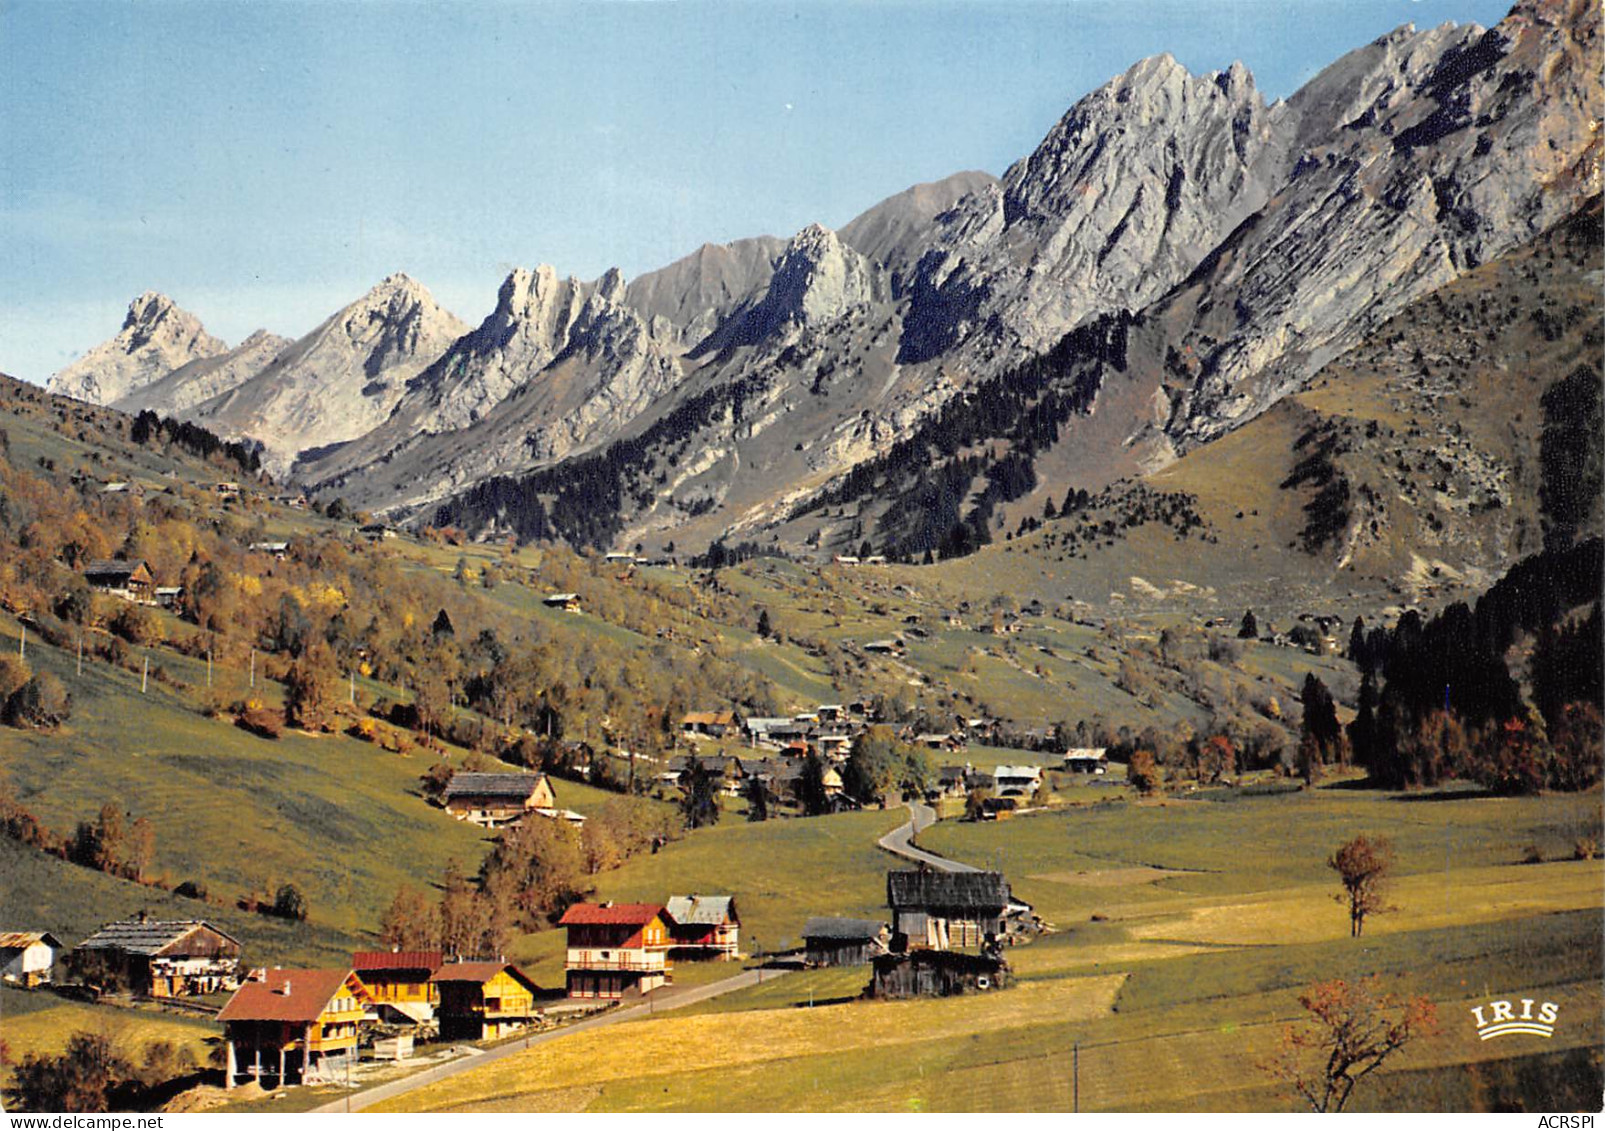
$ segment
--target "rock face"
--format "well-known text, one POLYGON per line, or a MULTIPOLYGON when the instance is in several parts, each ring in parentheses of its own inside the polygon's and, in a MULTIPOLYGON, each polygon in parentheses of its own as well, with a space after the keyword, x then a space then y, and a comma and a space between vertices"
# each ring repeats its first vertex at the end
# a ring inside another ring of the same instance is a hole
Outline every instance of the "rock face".
POLYGON ((1165 431, 1177 447, 1195 446, 1263 410, 1417 297, 1531 239, 1578 208, 1601 188, 1600 8, 1583 0, 1521 3, 1494 29, 1446 26, 1422 32, 1405 27, 1338 61, 1288 102, 1301 142, 1290 178, 1269 204, 1215 253, 1198 278, 1162 308, 1178 360, 1166 372, 1173 407, 1165 431))
POLYGON ((234 348, 213 356, 195 360, 181 366, 155 381, 137 388, 113 402, 113 406, 132 415, 148 409, 164 416, 182 416, 206 401, 225 393, 245 383, 272 363, 279 354, 293 344, 290 339, 259 329, 234 348))
POLYGON ((408 381, 441 356, 468 328, 453 315, 439 306, 425 287, 403 274, 389 277, 279 354, 269 365, 246 382, 193 408, 192 416, 221 434, 250 437, 265 444, 268 467, 282 472, 301 451, 353 440, 378 426, 402 399, 408 381))
POLYGON ((355 442, 322 458, 316 453, 295 468, 299 479, 344 492, 354 503, 416 506, 500 469, 528 467, 562 457, 625 425, 679 381, 682 372, 675 361, 680 332, 663 317, 649 319, 628 305, 623 276, 614 269, 592 283, 560 279, 545 264, 534 271, 515 269, 501 286, 497 307, 476 330, 460 339, 410 385, 387 419, 355 442))
POLYGON ((1263 204, 1280 181, 1288 164, 1280 115, 1268 110, 1243 66, 1195 77, 1167 54, 1142 61, 1071 108, 1032 154, 1009 169, 1001 183, 974 194, 944 216, 933 247, 920 259, 908 287, 910 301, 900 357, 911 364, 959 349, 973 364, 1048 347, 1071 327, 1101 312, 1139 309, 1184 278, 1233 227, 1263 204))
POLYGON ((224 342, 206 333, 200 321, 164 295, 148 291, 132 301, 119 334, 52 376, 48 384, 49 391, 100 404, 109 404, 164 377, 173 370, 194 361, 223 354, 228 348, 224 342))

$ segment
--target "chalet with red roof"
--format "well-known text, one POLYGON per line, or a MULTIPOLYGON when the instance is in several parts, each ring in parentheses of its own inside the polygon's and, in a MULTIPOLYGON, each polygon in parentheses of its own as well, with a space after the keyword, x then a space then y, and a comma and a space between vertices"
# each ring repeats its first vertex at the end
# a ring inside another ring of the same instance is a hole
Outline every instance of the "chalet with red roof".
POLYGON ((439 999, 438 985, 431 978, 444 965, 444 953, 438 950, 414 951, 382 951, 357 952, 352 955, 353 968, 365 985, 375 1006, 375 1016, 381 1020, 423 1023, 433 1019, 439 999))
POLYGON ((430 982, 439 992, 438 1018, 441 1038, 447 1040, 482 1040, 507 1035, 530 1024, 537 1015, 536 1002, 541 992, 535 982, 514 964, 498 961, 468 961, 444 964, 431 976, 430 982))
POLYGON ((570 997, 616 999, 639 996, 667 984, 670 979, 667 952, 672 942, 665 909, 661 904, 625 904, 609 903, 571 905, 560 922, 568 931, 566 959, 567 991, 570 997))
POLYGON ((226 1051, 225 1087, 232 1087, 242 1075, 262 1084, 268 1078, 281 1085, 336 1079, 357 1057, 359 1030, 372 999, 361 979, 351 969, 270 969, 258 971, 238 989, 217 1017, 225 1029, 226 1051))

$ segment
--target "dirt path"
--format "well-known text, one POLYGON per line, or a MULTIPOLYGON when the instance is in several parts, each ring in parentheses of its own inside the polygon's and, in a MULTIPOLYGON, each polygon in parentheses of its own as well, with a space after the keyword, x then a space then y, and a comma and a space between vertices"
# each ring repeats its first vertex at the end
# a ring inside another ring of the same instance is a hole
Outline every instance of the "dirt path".
POLYGON ((351 1094, 310 1110, 321 1113, 360 1111, 374 1104, 400 1096, 424 1086, 518 1053, 536 1045, 564 1038, 579 1032, 647 1017, 653 1013, 681 1008, 757 984, 761 978, 776 979, 788 971, 777 969, 753 969, 704 986, 658 991, 663 995, 647 1003, 614 1010, 580 1022, 531 1035, 524 1041, 514 1041, 351 1094))

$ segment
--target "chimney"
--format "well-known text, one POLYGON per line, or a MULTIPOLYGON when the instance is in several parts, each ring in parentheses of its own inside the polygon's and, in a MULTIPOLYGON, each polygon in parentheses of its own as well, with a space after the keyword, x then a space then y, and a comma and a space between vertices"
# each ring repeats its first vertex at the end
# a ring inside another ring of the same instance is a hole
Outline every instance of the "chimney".
POLYGON ((287 997, 291 995, 292 988, 290 980, 286 979, 283 983, 281 988, 277 992, 287 997))

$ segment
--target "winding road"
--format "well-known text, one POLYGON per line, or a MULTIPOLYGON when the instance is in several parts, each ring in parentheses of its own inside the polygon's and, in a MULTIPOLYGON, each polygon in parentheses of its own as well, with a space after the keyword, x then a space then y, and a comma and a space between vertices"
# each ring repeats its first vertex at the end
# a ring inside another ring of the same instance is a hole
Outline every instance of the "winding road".
POLYGON ((928 852, 913 845, 913 838, 936 822, 937 815, 933 807, 917 802, 907 802, 910 815, 910 820, 879 839, 878 847, 894 855, 946 872, 973 872, 981 870, 973 866, 928 852))

